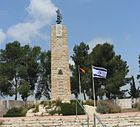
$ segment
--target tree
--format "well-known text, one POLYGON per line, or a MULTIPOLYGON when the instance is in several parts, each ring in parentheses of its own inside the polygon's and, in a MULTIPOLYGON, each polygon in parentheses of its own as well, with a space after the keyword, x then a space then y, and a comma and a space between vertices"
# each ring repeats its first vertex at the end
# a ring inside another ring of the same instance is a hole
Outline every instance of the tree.
POLYGON ((22 100, 26 102, 28 97, 30 94, 30 86, 28 82, 24 80, 21 80, 20 85, 18 89, 18 91, 21 96, 21 98, 24 99, 22 100))
POLYGON ((39 63, 38 62, 40 58, 41 52, 41 48, 36 46, 32 48, 31 48, 29 53, 27 57, 26 58, 27 62, 26 60, 26 65, 27 69, 28 79, 25 79, 29 82, 30 86, 30 90, 33 91, 34 91, 35 85, 36 82, 37 84, 39 69, 39 63))
MULTIPOLYGON (((140 96, 140 87, 138 87, 137 91, 138 89, 138 96, 140 96)), ((140 69, 140 54, 138 58, 139 67, 140 69)), ((140 74, 138 74, 137 77, 138 81, 140 78, 140 74)), ((139 82, 140 84, 140 81, 139 82)))
MULTIPOLYGON (((17 100, 18 88, 25 83, 21 83, 22 80, 24 80, 29 83, 30 87, 30 91, 33 94, 35 86, 35 83, 37 83, 38 76, 38 72, 39 64, 38 62, 40 55, 41 50, 40 47, 34 47, 32 48, 28 46, 30 45, 21 46, 19 42, 18 41, 14 41, 14 42, 6 44, 6 48, 1 50, 0 55, 0 76, 2 80, 2 76, 5 76, 6 81, 5 79, 4 83, 7 84, 11 83, 10 84, 8 88, 10 90, 7 90, 12 92, 8 93, 10 92, 7 92, 7 95, 11 93, 14 95, 15 95, 15 100, 17 100)), ((3 84, 3 88, 4 90, 4 86, 3 84)), ((2 91, 2 88, 1 89, 2 91)))
MULTIPOLYGON (((140 69, 140 54, 138 58, 139 67, 140 69)), ((137 79, 140 79, 140 74, 138 74, 137 77, 137 79)))
MULTIPOLYGON (((25 100, 25 98, 26 100, 29 95, 34 94, 35 86, 36 82, 37 84, 39 69, 39 64, 38 62, 40 58, 41 51, 40 47, 36 46, 32 48, 30 47, 28 46, 30 45, 26 45, 23 47, 22 48, 24 52, 24 56, 21 58, 20 63, 18 70, 17 74, 18 73, 20 77, 21 82, 20 80, 20 83, 19 90, 22 89, 27 90, 27 85, 24 84, 28 84, 29 85, 28 88, 31 88, 27 91, 26 96, 27 96, 26 98, 25 95, 20 96, 25 100)), ((21 94, 25 94, 25 90, 24 93, 20 92, 21 94)))
POLYGON ((132 98, 137 98, 139 95, 139 89, 136 89, 136 84, 135 83, 134 76, 132 76, 131 79, 130 86, 130 90, 129 94, 130 94, 132 98))
POLYGON ((89 47, 89 46, 82 42, 79 46, 77 44, 74 48, 74 53, 72 57, 73 61, 75 62, 75 64, 72 68, 72 82, 73 90, 75 90, 76 89, 73 87, 78 87, 77 64, 81 66, 81 67, 85 67, 87 69, 87 73, 85 74, 81 74, 82 90, 82 91, 86 90, 87 95, 91 98, 93 98, 92 94, 91 93, 91 89, 93 88, 92 83, 92 76, 91 78, 92 73, 91 66, 93 65, 98 67, 102 67, 106 68, 108 73, 107 75, 107 79, 97 79, 99 78, 94 79, 95 84, 96 98, 96 100, 98 95, 102 100, 102 96, 105 94, 110 99, 120 95, 123 96, 122 94, 124 94, 124 91, 121 91, 120 88, 125 85, 129 81, 125 78, 129 70, 128 71, 128 67, 126 61, 123 61, 120 55, 117 55, 115 54, 113 45, 107 43, 101 44, 97 44, 92 50, 92 52, 88 53, 89 47))
MULTIPOLYGON (((71 57, 75 64, 75 66, 70 66, 72 73, 71 81, 71 85, 72 93, 76 94, 74 95, 77 96, 77 94, 79 91, 79 86, 78 77, 79 79, 78 74, 78 66, 82 68, 82 67, 86 68, 88 65, 88 54, 89 46, 87 45, 83 42, 81 42, 80 45, 75 45, 74 50, 73 48, 74 53, 71 57)), ((81 73, 81 78, 82 82, 81 80, 82 91, 86 90, 86 87, 88 87, 88 85, 86 81, 87 80, 82 80, 84 79, 86 79, 84 78, 88 76, 81 73)))
POLYGON ((12 87, 10 83, 9 84, 8 80, 6 76, 0 76, 0 96, 3 97, 8 95, 12 95, 11 91, 11 87, 12 87))
POLYGON ((125 78, 129 70, 128 69, 127 62, 122 60, 121 57, 121 55, 115 55, 115 53, 113 49, 113 45, 107 44, 109 43, 104 43, 103 45, 99 44, 95 46, 90 54, 90 59, 91 65, 102 67, 106 68, 108 73, 107 75, 107 79, 106 80, 102 79, 95 79, 95 87, 96 93, 100 93, 100 90, 103 85, 105 87, 104 91, 107 97, 110 99, 120 95, 121 92, 120 89, 122 86, 126 85, 127 81, 126 78, 125 78))
POLYGON ((17 71, 19 67, 20 59, 24 55, 20 46, 20 43, 17 41, 12 42, 14 43, 10 43, 6 44, 6 47, 4 51, 2 48, 0 56, 0 66, 1 66, 0 70, 0 74, 1 78, 4 76, 5 76, 5 80, 6 79, 4 83, 5 84, 9 84, 9 83, 12 85, 8 85, 12 88, 11 89, 13 88, 14 90, 15 100, 17 99, 17 95, 18 91, 17 90, 19 83, 19 79, 20 79, 18 74, 17 71))
POLYGON ((87 45, 83 42, 81 42, 79 46, 77 45, 75 45, 74 50, 73 48, 74 53, 71 57, 77 67, 79 64, 81 66, 85 66, 86 63, 87 65, 88 54, 89 46, 87 45))
POLYGON ((35 96, 36 99, 40 99, 42 96, 42 95, 48 98, 49 99, 50 99, 50 95, 51 87, 50 89, 51 75, 51 52, 49 51, 47 52, 42 52, 40 56, 39 72, 39 76, 37 90, 35 96))

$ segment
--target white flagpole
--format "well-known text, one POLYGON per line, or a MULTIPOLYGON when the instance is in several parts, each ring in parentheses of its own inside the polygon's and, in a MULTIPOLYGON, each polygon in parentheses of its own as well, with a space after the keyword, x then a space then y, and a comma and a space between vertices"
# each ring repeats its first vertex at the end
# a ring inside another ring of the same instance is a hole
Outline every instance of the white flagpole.
POLYGON ((80 66, 78 64, 78 73, 79 77, 78 75, 79 79, 79 95, 81 95, 81 83, 80 78, 81 80, 80 73, 80 66))
POLYGON ((96 103, 95 96, 95 89, 94 80, 93 69, 93 65, 92 68, 92 77, 93 89, 93 95, 94 103, 94 107, 96 107, 96 103))

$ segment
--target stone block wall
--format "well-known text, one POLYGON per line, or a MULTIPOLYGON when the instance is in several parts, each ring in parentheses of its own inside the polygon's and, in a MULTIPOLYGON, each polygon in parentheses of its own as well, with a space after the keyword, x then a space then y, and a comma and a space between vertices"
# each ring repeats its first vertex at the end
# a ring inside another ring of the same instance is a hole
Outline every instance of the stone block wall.
POLYGON ((128 108, 132 108, 132 99, 130 98, 126 99, 116 99, 116 104, 122 108, 123 109, 128 108))
MULTIPOLYGON (((4 116, 2 115, 4 114, 10 109, 14 107, 24 107, 25 106, 25 102, 21 101, 9 100, 0 100, 0 116, 4 116)), ((26 106, 28 107, 34 104, 34 101, 27 101, 26 106)))
POLYGON ((70 82, 70 72, 68 58, 68 52, 67 35, 67 31, 66 26, 59 24, 55 24, 57 25, 52 26, 51 31, 51 99, 53 100, 57 100, 58 98, 64 101, 69 101, 71 97, 70 82))

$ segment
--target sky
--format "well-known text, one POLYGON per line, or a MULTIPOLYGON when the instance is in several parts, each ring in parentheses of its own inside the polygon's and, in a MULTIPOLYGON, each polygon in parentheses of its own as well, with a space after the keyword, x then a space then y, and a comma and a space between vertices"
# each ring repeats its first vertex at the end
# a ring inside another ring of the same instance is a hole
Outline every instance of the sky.
POLYGON ((72 55, 74 46, 80 44, 80 42, 84 42, 89 44, 91 50, 98 43, 102 44, 106 42, 113 44, 116 54, 121 55, 123 60, 127 62, 130 71, 128 76, 134 75, 137 82, 136 77, 139 71, 138 57, 140 53, 140 13, 140 1, 138 0, 0 0, 0 49, 5 48, 5 44, 12 41, 17 40, 23 45, 25 44, 29 44, 32 46, 41 46, 42 50, 46 50, 50 49, 50 41, 51 25, 54 25, 56 22, 56 11, 58 7, 62 14, 63 19, 62 24, 66 25, 68 32, 68 40, 69 56, 72 55))

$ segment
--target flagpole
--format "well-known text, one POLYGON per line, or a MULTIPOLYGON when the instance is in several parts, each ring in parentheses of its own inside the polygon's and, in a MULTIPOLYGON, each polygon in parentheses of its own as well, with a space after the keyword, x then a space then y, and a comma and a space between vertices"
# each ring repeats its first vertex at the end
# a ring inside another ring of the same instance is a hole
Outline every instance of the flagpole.
POLYGON ((92 77, 93 89, 93 97, 94 103, 94 107, 96 107, 96 106, 95 93, 95 89, 94 80, 93 69, 93 65, 92 68, 92 77))
POLYGON ((80 75, 80 66, 78 64, 78 73, 79 77, 78 75, 79 81, 79 95, 81 95, 81 83, 80 78, 81 80, 80 75))

